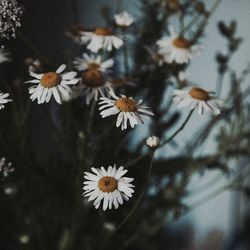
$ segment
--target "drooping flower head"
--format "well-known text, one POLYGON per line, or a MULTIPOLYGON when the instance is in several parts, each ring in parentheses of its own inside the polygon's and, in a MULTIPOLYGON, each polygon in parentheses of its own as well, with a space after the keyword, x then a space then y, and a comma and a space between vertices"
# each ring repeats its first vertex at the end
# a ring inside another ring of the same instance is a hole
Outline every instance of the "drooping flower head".
POLYGON ((81 32, 81 38, 84 43, 88 43, 87 49, 95 53, 102 49, 103 50, 111 51, 113 48, 118 49, 123 45, 123 40, 114 34, 112 29, 108 28, 96 28, 95 30, 91 32, 85 31, 86 32, 81 32))
POLYGON ((102 202, 102 207, 104 211, 108 208, 112 210, 113 206, 116 210, 120 205, 122 205, 124 200, 128 201, 132 197, 134 185, 130 184, 134 180, 133 178, 123 177, 127 172, 123 167, 116 168, 116 167, 109 166, 107 170, 103 167, 99 168, 91 168, 93 173, 85 172, 85 178, 83 190, 84 190, 83 196, 89 197, 88 201, 94 201, 93 205, 98 209, 102 202))
POLYGON ((177 35, 174 30, 170 27, 170 37, 166 37, 161 39, 157 41, 157 45, 159 46, 159 54, 163 55, 164 59, 167 63, 174 63, 174 62, 178 64, 188 63, 191 58, 195 55, 196 55, 200 52, 201 48, 199 45, 193 45, 190 40, 189 40, 182 36, 177 35))
POLYGON ((103 118, 114 115, 118 115, 116 124, 116 128, 121 126, 121 130, 124 130, 128 128, 128 123, 129 121, 129 125, 133 128, 137 125, 141 123, 143 123, 143 118, 145 117, 152 116, 154 115, 150 108, 145 106, 140 105, 144 101, 140 100, 137 102, 131 97, 126 97, 125 95, 121 95, 121 97, 116 96, 111 90, 110 94, 113 99, 110 99, 105 97, 101 97, 100 100, 102 100, 98 103, 100 104, 99 110, 102 110, 100 114, 103 118))
POLYGON ((52 94, 57 103, 61 104, 64 100, 68 100, 71 93, 71 89, 70 89, 69 85, 75 85, 80 80, 75 78, 77 74, 77 73, 73 71, 65 73, 61 73, 66 69, 66 64, 62 64, 55 72, 47 72, 42 74, 38 74, 31 71, 30 70, 30 75, 36 79, 28 81, 26 82, 29 83, 34 83, 38 85, 34 86, 33 86, 29 88, 30 98, 33 101, 37 99, 38 104, 41 104, 45 102, 49 102, 52 96, 52 94))
POLYGON ((219 115, 223 106, 223 101, 219 99, 214 96, 214 92, 204 90, 204 89, 197 87, 192 87, 184 90, 175 90, 173 94, 174 98, 174 101, 178 104, 178 108, 187 107, 185 106, 190 107, 190 109, 198 108, 197 109, 198 114, 203 114, 204 110, 210 112, 211 112, 215 115, 219 115))
POLYGON ((121 13, 114 15, 114 17, 116 25, 121 27, 122 28, 126 28, 130 26, 134 21, 134 19, 130 14, 125 11, 121 12, 121 13))
POLYGON ((21 26, 21 17, 23 14, 23 9, 18 3, 16 0, 0 0, 0 39, 8 39, 15 38, 16 36, 16 28, 21 26))

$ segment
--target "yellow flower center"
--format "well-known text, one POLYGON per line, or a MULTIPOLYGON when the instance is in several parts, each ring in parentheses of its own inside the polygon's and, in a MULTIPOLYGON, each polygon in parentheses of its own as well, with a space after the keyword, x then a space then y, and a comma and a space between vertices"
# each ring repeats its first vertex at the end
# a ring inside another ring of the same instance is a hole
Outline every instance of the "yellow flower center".
POLYGON ((173 40, 173 45, 177 48, 185 49, 189 49, 191 45, 189 40, 186 39, 182 37, 179 37, 173 40))
POLYGON ((103 76, 101 72, 95 69, 90 69, 86 71, 82 74, 82 81, 86 86, 91 87, 93 88, 102 86, 104 83, 105 82, 103 76))
POLYGON ((117 189, 118 185, 118 184, 117 180, 113 177, 107 176, 102 177, 99 181, 98 184, 99 189, 103 192, 108 192, 106 193, 112 192, 117 189))
POLYGON ((137 106, 134 100, 126 97, 121 97, 123 98, 119 98, 115 103, 115 105, 120 111, 125 112, 135 112, 137 110, 137 106))
POLYGON ((99 70, 100 68, 100 64, 96 63, 88 63, 88 69, 94 69, 99 70))
POLYGON ((61 81, 62 80, 60 75, 55 72, 49 72, 44 74, 40 81, 41 85, 46 88, 51 88, 59 85, 61 81))
POLYGON ((103 36, 111 36, 112 34, 112 29, 108 28, 96 28, 94 32, 96 35, 103 36))
POLYGON ((194 99, 203 100, 201 101, 206 101, 211 99, 209 93, 203 89, 196 87, 192 88, 189 92, 190 96, 194 98, 194 99))

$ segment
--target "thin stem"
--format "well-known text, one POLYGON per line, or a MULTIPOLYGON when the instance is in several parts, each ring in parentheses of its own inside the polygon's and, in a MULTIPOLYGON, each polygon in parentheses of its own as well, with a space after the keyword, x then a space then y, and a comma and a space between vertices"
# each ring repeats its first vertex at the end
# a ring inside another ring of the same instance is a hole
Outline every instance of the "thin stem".
POLYGON ((192 19, 182 30, 181 29, 180 35, 183 35, 187 30, 191 30, 189 29, 195 24, 197 24, 197 20, 199 19, 200 15, 198 14, 193 18, 192 19))
POLYGON ((216 85, 216 93, 217 97, 220 97, 222 88, 223 81, 224 77, 224 73, 220 74, 219 73, 218 79, 216 85))
POLYGON ((194 109, 192 109, 189 113, 187 117, 181 126, 168 138, 161 143, 158 148, 162 147, 163 146, 173 140, 179 133, 180 132, 182 131, 188 122, 192 115, 194 111, 194 109))
POLYGON ((150 179, 153 166, 153 163, 155 150, 153 150, 149 153, 151 154, 151 158, 147 174, 147 177, 143 188, 135 204, 128 214, 127 215, 117 227, 114 233, 107 238, 106 240, 110 239, 115 233, 123 227, 133 214, 139 205, 143 197, 148 186, 149 181, 150 179))
POLYGON ((124 58, 124 65, 125 75, 127 79, 129 75, 129 65, 128 58, 129 60, 128 55, 128 48, 126 38, 124 40, 123 50, 124 58))
POLYGON ((94 114, 95 112, 96 102, 97 101, 93 100, 91 105, 90 112, 89 121, 87 127, 87 136, 91 135, 90 134, 93 121, 94 114))

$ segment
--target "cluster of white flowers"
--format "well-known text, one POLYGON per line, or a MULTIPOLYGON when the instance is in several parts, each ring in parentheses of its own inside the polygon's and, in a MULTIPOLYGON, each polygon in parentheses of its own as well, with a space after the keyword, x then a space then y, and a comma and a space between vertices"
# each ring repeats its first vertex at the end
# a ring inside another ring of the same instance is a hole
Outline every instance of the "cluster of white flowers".
POLYGON ((1 0, 0 3, 0 39, 8 39, 15 38, 16 36, 16 28, 21 26, 21 21, 20 19, 23 14, 23 9, 18 3, 16 0, 1 0))
POLYGON ((14 171, 13 165, 12 167, 12 163, 8 162, 7 162, 5 157, 2 157, 0 160, 0 176, 5 177, 3 178, 10 176, 8 175, 14 171))
MULTIPOLYGON (((116 116, 116 127, 120 127, 122 131, 134 127, 144 122, 144 119, 154 115, 152 111, 149 107, 142 105, 143 99, 136 100, 132 97, 128 97, 124 94, 116 95, 112 85, 112 80, 108 79, 108 75, 112 72, 112 68, 115 63, 115 59, 107 57, 110 51, 121 48, 124 43, 122 36, 117 35, 112 28, 97 27, 91 31, 84 30, 83 26, 73 30, 67 34, 74 39, 73 40, 81 45, 85 45, 90 52, 74 59, 73 64, 76 71, 64 72, 67 66, 63 63, 57 70, 38 74, 36 69, 30 71, 30 76, 35 78, 26 82, 36 85, 29 87, 30 97, 32 101, 36 100, 38 104, 47 103, 51 101, 52 95, 58 104, 68 101, 80 95, 84 96, 87 105, 95 101, 99 101, 99 109, 101 117, 104 118, 111 116, 116 116)), ((91 168, 93 173, 85 172, 84 191, 83 195, 93 202, 96 209, 102 205, 103 210, 117 208, 131 197, 134 191, 134 185, 131 184, 134 178, 123 177, 127 171, 123 167, 109 166, 106 170, 104 167, 98 168, 91 168)), ((201 47, 195 44, 190 40, 170 29, 170 37, 165 37, 157 41, 158 50, 154 55, 153 49, 149 48, 149 51, 155 59, 154 61, 161 67, 165 64, 187 64, 192 58, 192 57, 200 52, 201 47)), ((201 114, 205 111, 209 111, 217 115, 221 113, 222 101, 215 97, 213 93, 198 87, 193 87, 186 89, 173 91, 173 100, 177 103, 179 108, 188 106, 192 109, 197 108, 198 113, 201 114)), ((126 31, 129 26, 133 24, 134 18, 126 12, 114 15, 114 23, 120 32, 126 31)), ((160 144, 160 139, 155 136, 150 136, 146 141, 146 145, 151 148, 156 149, 160 144)), ((185 85, 187 80, 187 76, 186 72, 182 71, 178 74, 177 80, 185 85)), ((6 98, 9 94, 5 94, 1 96, 6 98)), ((11 100, 5 99, 6 102, 11 100)))

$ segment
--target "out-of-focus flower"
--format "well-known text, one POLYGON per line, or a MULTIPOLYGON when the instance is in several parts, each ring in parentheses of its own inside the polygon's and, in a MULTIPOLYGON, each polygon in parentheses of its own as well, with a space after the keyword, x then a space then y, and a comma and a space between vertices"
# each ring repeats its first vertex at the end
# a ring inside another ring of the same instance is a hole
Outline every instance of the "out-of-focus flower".
POLYGON ((103 72, 105 72, 114 65, 114 61, 113 59, 109 59, 103 62, 100 55, 96 56, 91 55, 90 57, 88 54, 84 53, 82 58, 76 58, 73 62, 73 63, 78 70, 81 71, 92 69, 97 70, 103 72))
POLYGON ((25 58, 24 62, 28 67, 29 71, 36 72, 40 71, 42 68, 42 64, 40 60, 38 59, 34 59, 30 57, 29 58, 25 58))
POLYGON ((10 61, 11 60, 9 56, 10 55, 7 49, 3 46, 1 46, 0 49, 0 64, 6 62, 6 61, 10 61))
POLYGON ((134 19, 130 14, 125 11, 121 12, 121 13, 114 15, 114 17, 116 25, 121 26, 119 27, 125 28, 129 27, 134 21, 134 19))
POLYGON ((0 92, 0 110, 4 108, 6 103, 13 101, 11 100, 13 99, 9 99, 6 97, 9 97, 9 93, 6 93, 0 92))
POLYGON ((109 91, 112 90, 111 84, 107 81, 105 79, 102 72, 98 70, 94 69, 90 69, 83 72, 81 80, 80 85, 75 87, 74 90, 78 89, 79 93, 79 95, 81 94, 85 96, 86 98, 86 103, 88 106, 93 99, 97 101, 100 96, 105 97, 105 96, 109 96, 109 91))
POLYGON ((14 171, 14 167, 13 167, 11 162, 7 162, 5 157, 2 157, 0 160, 0 175, 4 178, 10 176, 8 175, 14 171))
POLYGON ((123 43, 122 39, 117 36, 113 33, 112 29, 108 28, 96 28, 93 32, 89 32, 85 31, 86 32, 81 32, 81 38, 84 43, 90 42, 86 48, 95 53, 102 49, 104 50, 111 51, 113 48, 118 49, 123 45, 123 43))
POLYGON ((85 29, 82 25, 76 24, 71 26, 66 30, 65 34, 70 38, 76 43, 81 44, 85 42, 81 37, 82 37, 81 33, 85 31, 85 29))
POLYGON ((170 27, 170 37, 166 37, 161 39, 157 41, 157 45, 159 46, 159 52, 162 56, 163 54, 164 59, 167 63, 171 63, 175 62, 178 64, 188 63, 188 62, 193 56, 198 54, 201 50, 201 46, 197 45, 193 45, 190 40, 176 34, 174 30, 170 27))
POLYGON ((119 206, 119 204, 122 205, 124 200, 128 201, 134 192, 133 187, 135 186, 130 183, 134 180, 134 178, 122 177, 128 172, 123 167, 119 167, 118 170, 114 164, 115 167, 109 166, 107 170, 103 167, 99 168, 91 168, 93 173, 85 172, 84 178, 88 181, 84 181, 83 194, 85 197, 89 197, 88 201, 94 201, 93 205, 94 205, 97 210, 100 206, 100 205, 103 200, 103 210, 105 211, 107 208, 112 209, 113 206, 116 210, 119 206))
POLYGON ((16 0, 1 0, 0 3, 0 39, 8 39, 15 38, 16 36, 16 28, 21 26, 21 21, 20 19, 23 14, 23 9, 18 3, 16 0))
POLYGON ((197 87, 192 87, 185 90, 175 90, 173 94, 174 98, 173 98, 176 103, 178 104, 178 108, 186 107, 187 105, 191 109, 197 108, 197 112, 202 115, 204 110, 211 112, 215 115, 219 115, 223 106, 223 101, 219 99, 214 96, 214 92, 207 91, 201 88, 197 87))
POLYGON ((108 231, 112 232, 115 231, 116 228, 114 223, 110 222, 104 222, 103 224, 103 228, 107 230, 108 231))
POLYGON ((151 148, 155 148, 159 145, 160 141, 158 137, 154 136, 149 136, 151 137, 148 137, 146 141, 146 145, 151 148))
POLYGON ((79 82, 79 81, 80 80, 75 78, 77 74, 77 73, 73 71, 61 74, 66 69, 66 65, 62 64, 56 71, 57 72, 49 72, 41 74, 33 73, 35 72, 30 71, 30 75, 35 78, 34 80, 30 80, 25 83, 34 83, 38 85, 34 86, 33 86, 29 88, 30 98, 33 101, 37 99, 39 105, 45 102, 49 102, 52 96, 52 94, 57 103, 61 104, 63 100, 68 100, 71 93, 71 88, 67 85, 74 85, 79 82))
POLYGON ((11 183, 7 184, 6 184, 3 189, 4 193, 7 195, 12 195, 16 193, 17 189, 17 187, 13 184, 9 184, 11 183))
POLYGON ((28 244, 30 240, 30 236, 26 234, 23 234, 19 236, 19 239, 20 243, 24 244, 28 244))
POLYGON ((149 107, 143 106, 141 106, 142 100, 140 100, 137 102, 131 97, 126 97, 125 95, 121 95, 121 97, 116 96, 111 90, 110 94, 113 99, 110 99, 105 97, 101 97, 100 100, 102 100, 98 103, 100 104, 99 110, 102 110, 100 114, 103 118, 113 115, 118 115, 116 124, 116 128, 121 126, 121 130, 124 130, 128 128, 128 120, 130 125, 133 129, 137 124, 143 123, 143 118, 145 117, 152 116, 154 115, 149 107))

